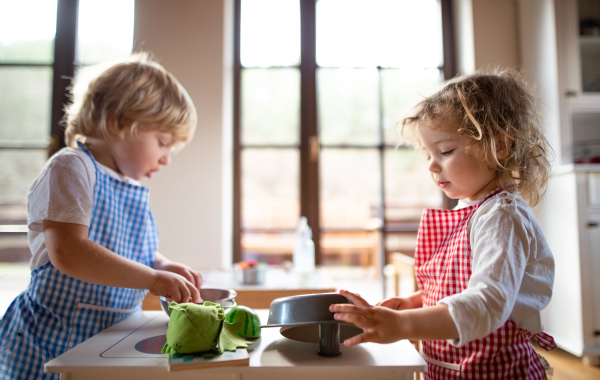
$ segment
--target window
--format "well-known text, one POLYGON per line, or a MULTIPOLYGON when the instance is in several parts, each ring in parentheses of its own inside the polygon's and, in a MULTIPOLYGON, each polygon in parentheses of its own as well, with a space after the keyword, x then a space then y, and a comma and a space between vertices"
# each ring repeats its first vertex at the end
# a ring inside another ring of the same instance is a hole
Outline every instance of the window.
POLYGON ((436 89, 444 78, 453 75, 449 26, 448 1, 419 1, 378 0, 369 2, 345 0, 237 0, 236 5, 236 94, 234 180, 234 261, 251 258, 276 264, 291 257, 295 228, 301 215, 307 217, 316 247, 316 262, 323 265, 362 266, 377 274, 381 271, 390 251, 402 251, 412 255, 418 224, 423 207, 444 207, 444 198, 422 167, 426 163, 415 152, 399 145, 395 125, 413 103, 436 89))
POLYGON ((67 102, 66 89, 75 73, 73 62, 80 66, 123 57, 131 52, 133 37, 133 21, 134 1, 110 0, 0 0, 0 261, 29 261, 30 255, 27 240, 27 219, 26 196, 29 187, 44 165, 50 152, 55 151, 63 145, 64 136, 59 123, 63 116, 63 106, 67 102))

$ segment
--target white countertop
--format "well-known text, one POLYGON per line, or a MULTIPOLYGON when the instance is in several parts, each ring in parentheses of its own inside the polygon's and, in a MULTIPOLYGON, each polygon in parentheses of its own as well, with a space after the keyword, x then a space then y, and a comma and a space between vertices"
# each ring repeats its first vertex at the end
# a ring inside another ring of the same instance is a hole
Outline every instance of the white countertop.
MULTIPOLYGON (((140 312, 100 333, 46 364, 46 372, 69 374, 71 379, 77 378, 77 374, 89 378, 94 373, 101 375, 110 372, 113 379, 117 373, 125 374, 127 378, 132 379, 141 374, 146 378, 154 378, 152 374, 163 380, 165 376, 176 378, 182 373, 215 374, 219 373, 258 374, 279 373, 293 369, 294 373, 333 375, 343 373, 359 374, 386 378, 391 374, 410 374, 423 371, 426 367, 425 362, 414 348, 411 343, 405 340, 385 345, 368 343, 353 347, 346 347, 341 344, 342 355, 334 357, 322 357, 317 355, 318 344, 305 343, 289 340, 280 334, 280 328, 263 328, 261 338, 248 348, 250 363, 249 367, 222 367, 180 372, 168 372, 167 355, 141 353, 133 349, 136 343, 146 338, 166 334, 168 318, 163 311, 145 311, 140 312)), ((262 320, 267 321, 268 310, 256 310, 262 320)))

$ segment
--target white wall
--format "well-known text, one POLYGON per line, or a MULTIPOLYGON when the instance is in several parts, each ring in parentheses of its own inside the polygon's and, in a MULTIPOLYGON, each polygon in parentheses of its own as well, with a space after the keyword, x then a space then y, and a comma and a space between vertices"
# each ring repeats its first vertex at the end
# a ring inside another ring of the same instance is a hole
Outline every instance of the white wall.
POLYGON ((558 75, 557 44, 556 26, 553 0, 521 0, 517 1, 519 12, 519 23, 522 66, 531 81, 536 84, 541 99, 544 124, 546 135, 555 152, 557 160, 561 157, 560 146, 560 110, 558 75))
POLYGON ((475 70, 473 18, 472 0, 454 0, 453 5, 453 9, 455 36, 455 49, 457 69, 459 74, 463 75, 472 74, 475 70))
POLYGON ((514 0, 455 0, 453 4, 453 10, 455 29, 457 67, 460 74, 472 74, 475 70, 496 67, 504 68, 520 66, 520 61, 517 6, 514 0))
POLYGON ((224 177, 231 172, 230 149, 231 139, 224 141, 224 136, 231 127, 231 103, 228 99, 231 94, 231 54, 225 49, 231 49, 230 34, 224 21, 232 10, 230 1, 214 0, 142 0, 135 3, 135 18, 134 47, 155 53, 161 64, 177 78, 188 91, 198 111, 198 126, 193 140, 180 152, 173 157, 172 163, 144 184, 151 187, 151 205, 160 233, 160 252, 169 258, 197 268, 210 268, 221 267, 223 262, 230 262, 231 249, 223 243, 231 240, 231 222, 227 223, 223 211, 231 205, 231 189, 226 188, 232 182, 224 177))

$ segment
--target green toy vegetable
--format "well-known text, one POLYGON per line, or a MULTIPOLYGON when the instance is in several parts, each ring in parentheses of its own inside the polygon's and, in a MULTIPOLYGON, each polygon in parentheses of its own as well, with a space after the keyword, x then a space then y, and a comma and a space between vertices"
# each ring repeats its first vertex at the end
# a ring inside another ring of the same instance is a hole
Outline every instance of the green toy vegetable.
POLYGON ((239 347, 246 347, 251 343, 237 335, 238 331, 243 328, 243 323, 239 322, 231 323, 225 320, 223 308, 218 304, 206 301, 202 304, 187 303, 179 304, 172 302, 169 306, 171 313, 166 336, 167 340, 161 353, 174 354, 185 354, 211 351, 216 354, 220 354, 226 351, 232 351, 239 347))
POLYGON ((243 326, 237 334, 242 337, 251 338, 257 338, 261 336, 260 320, 257 314, 249 307, 238 305, 239 306, 234 306, 225 311, 225 320, 230 323, 243 322, 243 326))

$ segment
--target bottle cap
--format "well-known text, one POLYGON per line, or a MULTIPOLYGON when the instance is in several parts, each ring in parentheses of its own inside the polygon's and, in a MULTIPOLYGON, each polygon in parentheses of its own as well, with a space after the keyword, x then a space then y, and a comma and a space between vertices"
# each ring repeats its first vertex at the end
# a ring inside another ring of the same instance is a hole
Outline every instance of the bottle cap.
POLYGON ((297 235, 298 234, 307 236, 308 238, 312 238, 312 231, 310 227, 308 226, 307 219, 305 216, 301 216, 299 220, 298 226, 296 230, 297 235))

